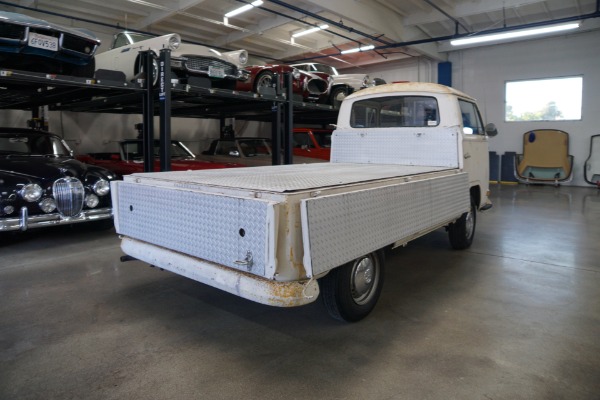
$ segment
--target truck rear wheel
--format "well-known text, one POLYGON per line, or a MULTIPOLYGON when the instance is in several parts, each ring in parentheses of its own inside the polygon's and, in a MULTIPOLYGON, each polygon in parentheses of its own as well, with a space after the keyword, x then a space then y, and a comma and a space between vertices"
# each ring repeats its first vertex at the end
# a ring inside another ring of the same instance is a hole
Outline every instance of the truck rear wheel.
POLYGON ((358 258, 340 267, 336 268, 320 280, 320 288, 324 304, 328 312, 333 318, 350 322, 359 321, 368 315, 376 305, 381 292, 384 280, 383 254, 380 250, 358 258))
POLYGON ((465 249, 471 246, 475 234, 476 222, 476 210, 477 208, 473 198, 471 196, 471 203, 469 212, 465 213, 455 222, 451 224, 448 229, 449 238, 452 248, 459 250, 465 249))

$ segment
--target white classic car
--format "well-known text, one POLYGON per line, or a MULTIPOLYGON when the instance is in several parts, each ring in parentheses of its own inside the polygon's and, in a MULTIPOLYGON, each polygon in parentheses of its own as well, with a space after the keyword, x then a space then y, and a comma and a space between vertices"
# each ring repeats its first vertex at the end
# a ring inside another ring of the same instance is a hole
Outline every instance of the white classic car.
POLYGON ((338 107, 345 97, 350 94, 361 89, 387 83, 381 78, 371 79, 367 74, 339 74, 335 67, 319 63, 308 62, 306 63, 292 64, 292 66, 310 73, 317 74, 321 73, 329 75, 333 80, 332 86, 330 92, 328 103, 338 107))
MULTIPOLYGON (((168 47, 171 51, 171 67, 176 79, 186 80, 191 77, 201 77, 209 79, 212 87, 234 89, 237 80, 246 80, 249 73, 242 68, 248 61, 248 55, 246 50, 238 50, 222 53, 218 51, 201 45, 182 43, 179 34, 169 34, 157 37, 145 34, 130 32, 120 32, 114 36, 113 42, 110 50, 96 55, 96 68, 124 72, 126 80, 130 81, 139 77, 143 71, 140 51, 151 50, 158 56, 161 49, 168 47)), ((158 66, 156 59, 153 64, 154 74, 154 83, 156 83, 158 66)))

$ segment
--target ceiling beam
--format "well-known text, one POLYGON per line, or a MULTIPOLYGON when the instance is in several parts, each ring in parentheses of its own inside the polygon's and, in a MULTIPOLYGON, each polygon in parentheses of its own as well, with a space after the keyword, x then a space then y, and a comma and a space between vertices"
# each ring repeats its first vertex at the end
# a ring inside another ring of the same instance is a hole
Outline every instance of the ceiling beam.
MULTIPOLYGON (((490 1, 469 0, 457 4, 453 6, 443 7, 447 13, 451 15, 455 18, 460 18, 474 15, 481 14, 508 9, 517 8, 522 6, 544 2, 544 0, 516 0, 490 1)), ((420 11, 412 13, 401 21, 404 26, 415 26, 429 23, 433 23, 443 21, 449 18, 433 8, 429 11, 425 12, 420 11)))
POLYGON ((153 10, 148 17, 144 18, 136 23, 132 28, 136 29, 141 30, 155 23, 157 23, 174 15, 181 11, 185 11, 189 8, 199 5, 205 2, 207 0, 179 0, 173 2, 171 1, 167 2, 163 2, 161 5, 165 6, 169 10, 153 10))
MULTIPOLYGON (((346 21, 351 21, 349 28, 354 24, 362 25, 376 31, 373 35, 385 35, 386 41, 399 42, 406 42, 424 38, 422 31, 414 27, 404 27, 399 21, 403 16, 390 12, 390 8, 385 7, 378 3, 372 3, 366 4, 362 2, 342 0, 332 0, 325 2, 318 0, 305 0, 309 3, 314 4, 318 4, 334 15, 338 15, 346 21)), ((437 45, 431 43, 410 46, 415 49, 420 53, 430 58, 438 60, 446 60, 447 56, 437 51, 437 45)), ((381 45, 381 43, 372 43, 365 41, 365 44, 381 45)))

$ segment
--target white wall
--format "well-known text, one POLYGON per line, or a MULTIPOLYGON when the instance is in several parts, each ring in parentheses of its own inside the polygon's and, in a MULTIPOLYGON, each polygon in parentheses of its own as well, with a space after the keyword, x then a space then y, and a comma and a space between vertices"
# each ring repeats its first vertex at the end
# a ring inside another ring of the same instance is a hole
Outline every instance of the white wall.
POLYGON ((570 136, 570 152, 575 158, 573 185, 590 186, 584 181, 583 166, 589 154, 590 136, 600 133, 600 31, 589 32, 501 45, 481 47, 452 52, 448 60, 452 62, 453 72, 453 86, 477 98, 485 121, 496 123, 499 133, 497 137, 490 139, 490 150, 502 154, 507 151, 522 153, 522 138, 524 133, 534 129, 550 128, 566 131, 570 136), (582 119, 578 121, 512 122, 504 122, 504 101, 505 81, 570 76, 583 75, 583 96, 582 119))

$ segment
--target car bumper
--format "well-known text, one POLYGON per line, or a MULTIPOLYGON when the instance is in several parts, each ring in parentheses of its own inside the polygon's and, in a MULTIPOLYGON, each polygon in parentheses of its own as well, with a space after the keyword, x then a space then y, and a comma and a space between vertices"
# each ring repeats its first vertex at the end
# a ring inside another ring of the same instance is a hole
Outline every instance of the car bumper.
POLYGON ((104 208, 85 210, 75 217, 63 217, 57 213, 29 216, 26 208, 22 208, 19 217, 5 218, 0 218, 0 232, 13 231, 19 230, 24 231, 29 229, 60 225, 88 222, 112 218, 112 207, 104 208))
POLYGON ((121 249, 127 255, 155 266, 211 286, 249 300, 268 305, 282 307, 291 307, 304 305, 315 301, 319 294, 319 287, 316 279, 309 279, 285 282, 270 280, 262 277, 197 258, 128 237, 122 237, 121 249))

